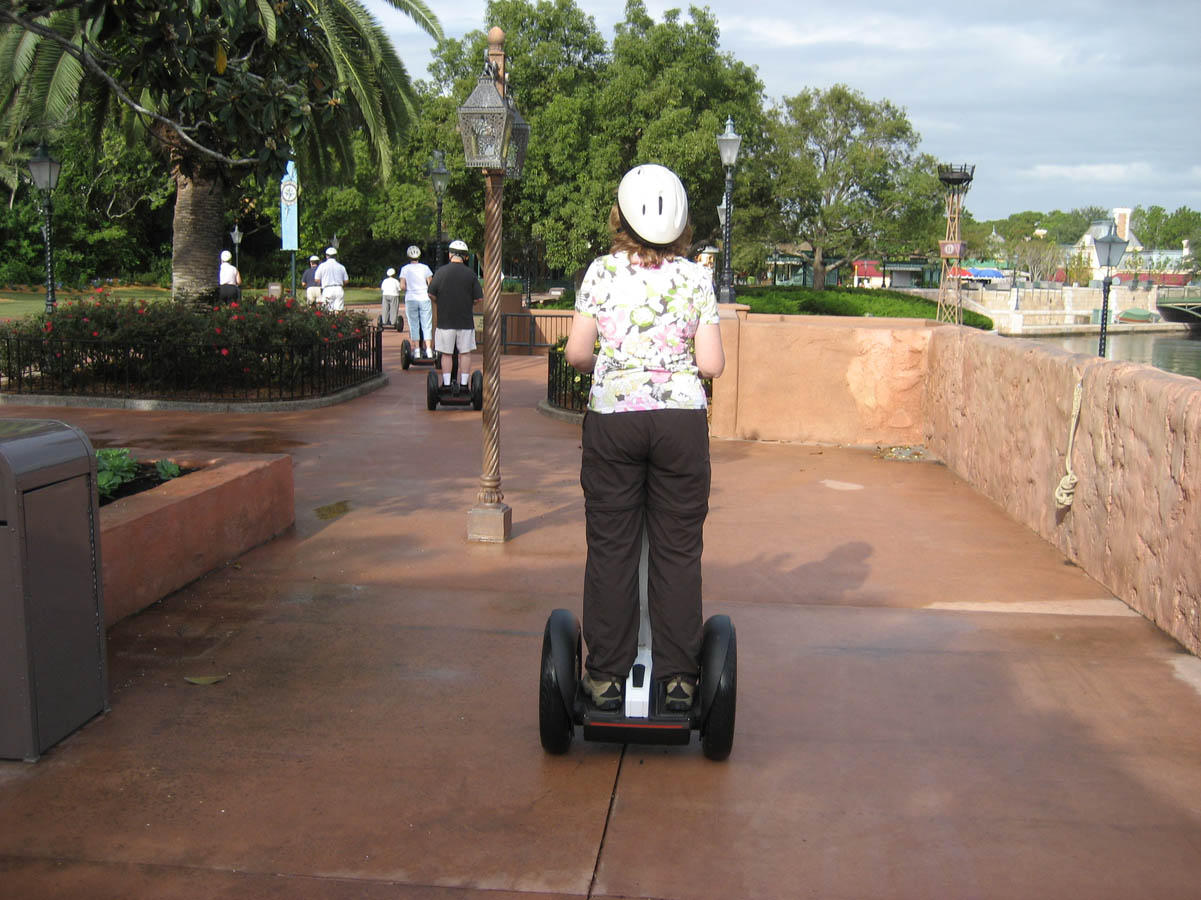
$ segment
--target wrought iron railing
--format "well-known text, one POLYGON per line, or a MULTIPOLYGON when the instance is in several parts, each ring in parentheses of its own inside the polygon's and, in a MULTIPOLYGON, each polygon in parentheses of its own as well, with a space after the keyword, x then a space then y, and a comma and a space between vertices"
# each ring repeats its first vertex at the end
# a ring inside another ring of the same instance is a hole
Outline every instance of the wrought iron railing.
POLYGON ((572 319, 571 314, 530 312, 528 313, 503 313, 501 319, 501 337, 502 353, 511 353, 523 351, 531 353, 547 350, 569 335, 572 319))
POLYGON ((562 348, 551 348, 548 354, 547 404, 562 409, 582 412, 587 409, 588 398, 592 381, 591 375, 579 372, 567 362, 562 348))
POLYGON ((303 347, 284 345, 254 346, 234 343, 220 347, 165 340, 157 343, 96 340, 67 340, 9 336, 0 338, 0 392, 12 394, 50 394, 123 398, 245 402, 307 399, 330 395, 378 377, 383 372, 382 331, 371 327, 361 334, 303 347))

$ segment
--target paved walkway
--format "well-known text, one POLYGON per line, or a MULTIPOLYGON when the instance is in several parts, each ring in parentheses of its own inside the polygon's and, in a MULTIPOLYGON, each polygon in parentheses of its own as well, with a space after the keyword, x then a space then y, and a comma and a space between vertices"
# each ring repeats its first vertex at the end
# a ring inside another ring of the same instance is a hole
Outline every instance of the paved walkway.
MULTIPOLYGON (((538 745, 536 697, 542 627, 552 607, 578 608, 585 549, 577 427, 536 413, 546 360, 514 357, 503 360, 502 476, 515 523, 508 545, 468 545, 464 535, 481 468, 480 414, 424 407, 424 369, 399 371, 399 334, 384 338, 389 387, 332 409, 258 416, 55 409, 54 416, 83 426, 97 444, 290 452, 296 461, 296 528, 109 632, 112 709, 33 764, 0 762, 0 898, 212 898, 512 900, 519 898, 1196 898, 1201 880, 1201 686, 1197 661, 939 464, 884 461, 869 451, 717 441, 705 560, 706 613, 729 612, 738 627, 740 671, 736 744, 727 763, 707 762, 696 743, 681 749, 576 743, 565 757, 546 757, 538 745), (214 686, 193 686, 187 676, 229 674, 214 686)), ((5 416, 47 417, 46 409, 6 408, 5 416)))

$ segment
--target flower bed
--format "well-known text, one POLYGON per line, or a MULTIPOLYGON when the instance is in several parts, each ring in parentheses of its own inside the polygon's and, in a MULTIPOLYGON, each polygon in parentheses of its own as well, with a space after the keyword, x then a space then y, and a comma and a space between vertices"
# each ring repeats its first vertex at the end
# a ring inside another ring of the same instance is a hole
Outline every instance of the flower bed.
POLYGON ((227 399, 264 400, 320 396, 357 384, 383 373, 380 337, 360 311, 330 312, 321 307, 270 296, 205 308, 169 301, 121 300, 102 291, 88 299, 63 303, 55 310, 0 324, 0 390, 17 393, 48 393, 195 400, 227 399))

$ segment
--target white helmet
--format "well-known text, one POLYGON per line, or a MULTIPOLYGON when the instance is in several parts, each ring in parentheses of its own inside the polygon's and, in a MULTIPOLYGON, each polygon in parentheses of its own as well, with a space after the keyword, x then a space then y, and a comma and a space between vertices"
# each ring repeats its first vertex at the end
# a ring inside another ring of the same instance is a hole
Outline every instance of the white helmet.
POLYGON ((388 277, 392 277, 396 275, 396 270, 393 268, 388 268, 386 273, 388 277))
POLYGON ((319 257, 315 255, 311 255, 309 258, 309 262, 317 262, 319 261, 319 257))
POLYGON ((328 257, 333 257, 337 255, 337 249, 331 246, 326 249, 325 254, 328 257))
POLYGON ((618 188, 617 201, 619 210, 626 224, 636 237, 649 245, 668 246, 678 239, 688 225, 688 201, 686 192, 678 176, 668 168, 655 164, 644 164, 631 169, 623 178, 618 188))
POLYGON ((407 256, 411 259, 419 259, 421 255, 421 249, 415 245, 412 245, 407 248, 407 256))
POLYGON ((226 249, 221 252, 221 260, 224 262, 230 262, 232 259, 232 253, 226 249))
POLYGON ((454 240, 449 245, 449 251, 459 255, 466 256, 469 252, 467 244, 461 240, 454 240))

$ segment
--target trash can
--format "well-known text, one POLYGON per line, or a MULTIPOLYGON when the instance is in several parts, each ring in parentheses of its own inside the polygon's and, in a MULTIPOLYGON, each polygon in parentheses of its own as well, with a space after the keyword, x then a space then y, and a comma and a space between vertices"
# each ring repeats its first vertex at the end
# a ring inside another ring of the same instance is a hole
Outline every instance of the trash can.
POLYGON ((107 708, 107 679, 95 453, 84 432, 58 421, 0 419, 0 758, 35 760, 45 751, 107 708))

